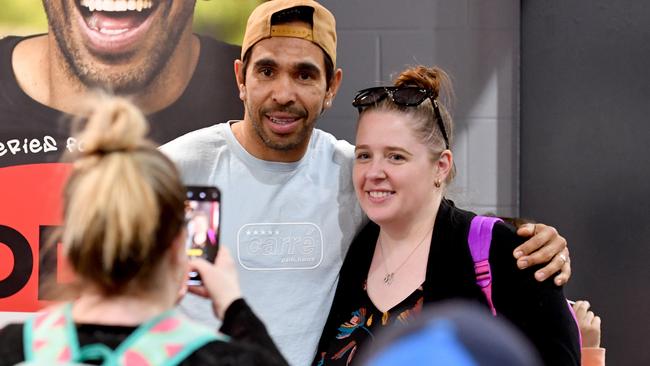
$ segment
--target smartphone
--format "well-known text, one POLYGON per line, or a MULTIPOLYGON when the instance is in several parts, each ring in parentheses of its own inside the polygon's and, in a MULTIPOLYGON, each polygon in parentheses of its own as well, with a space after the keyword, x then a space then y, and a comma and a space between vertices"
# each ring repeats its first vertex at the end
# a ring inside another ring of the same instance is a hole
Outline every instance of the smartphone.
MULTIPOLYGON (((219 248, 220 216, 220 202, 221 196, 218 188, 211 186, 186 186, 186 193, 185 217, 187 237, 186 235, 185 247, 188 257, 193 258, 203 258, 212 263, 215 259, 219 248)), ((189 273, 188 285, 201 285, 201 280, 199 275, 195 270, 189 273)))

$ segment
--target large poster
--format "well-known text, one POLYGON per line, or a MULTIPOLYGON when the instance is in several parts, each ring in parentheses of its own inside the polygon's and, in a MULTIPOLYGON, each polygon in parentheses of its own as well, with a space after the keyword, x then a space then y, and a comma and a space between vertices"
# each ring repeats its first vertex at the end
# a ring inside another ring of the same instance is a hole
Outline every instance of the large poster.
POLYGON ((144 110, 151 125, 150 138, 161 144, 192 130, 244 116, 238 96, 231 64, 239 55, 239 45, 248 14, 261 1, 249 0, 189 1, 93 0, 76 1, 62 0, 3 0, 3 10, 0 14, 0 312, 35 312, 51 301, 47 285, 67 282, 71 276, 57 243, 51 243, 51 250, 44 250, 53 237, 52 232, 61 225, 61 190, 70 171, 69 164, 59 162, 62 155, 81 147, 71 130, 77 119, 77 107, 86 103, 86 96, 99 90, 128 97, 144 110))

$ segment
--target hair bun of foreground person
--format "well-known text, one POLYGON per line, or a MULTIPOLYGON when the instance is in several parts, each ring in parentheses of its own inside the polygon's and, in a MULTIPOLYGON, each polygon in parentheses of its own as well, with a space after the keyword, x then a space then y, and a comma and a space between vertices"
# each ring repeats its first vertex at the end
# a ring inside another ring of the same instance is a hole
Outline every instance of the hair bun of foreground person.
POLYGON ((83 279, 89 279, 106 293, 121 292, 127 284, 150 284, 156 263, 179 232, 183 221, 184 189, 174 165, 150 142, 144 138, 148 130, 147 122, 141 112, 127 100, 117 97, 103 97, 98 100, 89 114, 84 127, 78 137, 80 152, 74 155, 74 168, 64 194, 64 215, 63 248, 75 272, 83 279))

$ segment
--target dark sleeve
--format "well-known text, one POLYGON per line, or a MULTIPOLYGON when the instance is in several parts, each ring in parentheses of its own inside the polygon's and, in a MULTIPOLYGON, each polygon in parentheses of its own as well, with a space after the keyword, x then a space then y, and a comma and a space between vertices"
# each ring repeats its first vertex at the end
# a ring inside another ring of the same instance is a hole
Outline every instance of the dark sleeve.
POLYGON ((218 365, 266 365, 273 366, 277 365, 286 366, 287 362, 283 357, 270 337, 265 326, 243 299, 238 299, 230 305, 226 311, 220 331, 232 338, 229 342, 217 341, 210 342, 196 351, 179 365, 184 366, 209 365, 213 366, 218 365))
POLYGON ((532 341, 546 365, 580 365, 580 349, 578 328, 563 292, 563 288, 553 283, 553 275, 543 282, 538 282, 534 277, 534 272, 543 266, 532 267, 524 270, 519 270, 511 253, 524 239, 517 236, 513 228, 504 224, 496 224, 493 230, 493 238, 490 250, 490 262, 493 278, 492 292, 494 304, 499 316, 503 316, 513 323, 532 341))
POLYGON ((228 345, 221 351, 221 359, 226 356, 232 357, 238 361, 232 364, 243 365, 286 365, 288 364, 269 335, 265 326, 243 299, 238 299, 231 304, 226 311, 224 316, 224 320, 220 329, 221 332, 231 337, 231 341, 227 343, 219 342, 212 343, 222 343, 220 346, 228 345))
POLYGON ((23 334, 23 324, 9 324, 0 330, 0 366, 7 366, 16 364, 24 361, 23 334))
POLYGON ((276 360, 280 364, 286 364, 286 362, 268 333, 266 328, 262 321, 257 317, 247 303, 242 299, 238 299, 231 304, 225 312, 224 321, 220 329, 221 332, 228 335, 238 342, 256 345, 265 350, 269 358, 276 360))

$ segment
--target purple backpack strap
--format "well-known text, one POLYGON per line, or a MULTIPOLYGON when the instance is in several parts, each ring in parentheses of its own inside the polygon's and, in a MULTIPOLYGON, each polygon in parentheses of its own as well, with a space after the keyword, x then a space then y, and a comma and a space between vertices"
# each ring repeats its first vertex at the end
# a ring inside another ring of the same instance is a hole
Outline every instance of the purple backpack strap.
POLYGON ((572 305, 572 302, 567 299, 567 304, 569 308, 569 310, 575 323, 578 330, 579 344, 582 345, 582 334, 578 320, 572 305))
POLYGON ((501 218, 482 216, 477 215, 472 219, 468 236, 468 244, 474 263, 474 267, 477 285, 480 287, 486 298, 492 312, 496 317, 496 310, 493 304, 491 287, 492 281, 491 270, 489 262, 489 254, 492 237, 492 231, 493 227, 496 222, 502 222, 501 218))

